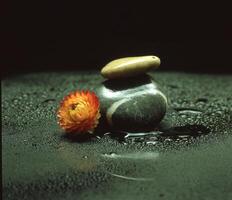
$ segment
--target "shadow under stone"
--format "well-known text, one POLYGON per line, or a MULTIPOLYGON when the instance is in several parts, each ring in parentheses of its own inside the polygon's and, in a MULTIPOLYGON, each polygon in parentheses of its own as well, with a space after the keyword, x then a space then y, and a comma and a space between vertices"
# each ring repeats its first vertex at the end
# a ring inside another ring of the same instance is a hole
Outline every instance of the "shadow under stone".
POLYGON ((126 90, 138 87, 144 85, 152 83, 152 77, 146 74, 142 75, 141 75, 133 77, 116 79, 107 80, 103 82, 103 84, 105 87, 115 91, 119 91, 126 90))

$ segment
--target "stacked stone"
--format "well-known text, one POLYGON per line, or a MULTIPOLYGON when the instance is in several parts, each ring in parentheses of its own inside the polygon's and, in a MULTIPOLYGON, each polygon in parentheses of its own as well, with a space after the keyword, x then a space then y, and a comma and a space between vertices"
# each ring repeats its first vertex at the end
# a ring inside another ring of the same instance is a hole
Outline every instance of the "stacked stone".
POLYGON ((143 56, 139 57, 135 57, 123 58, 112 61, 102 68, 101 75, 109 80, 102 82, 102 86, 97 89, 97 94, 100 100, 102 121, 109 126, 111 130, 115 130, 135 132, 150 131, 156 127, 165 115, 167 104, 167 99, 158 87, 156 82, 146 73, 152 69, 158 68, 160 64, 160 59, 155 56, 143 56))

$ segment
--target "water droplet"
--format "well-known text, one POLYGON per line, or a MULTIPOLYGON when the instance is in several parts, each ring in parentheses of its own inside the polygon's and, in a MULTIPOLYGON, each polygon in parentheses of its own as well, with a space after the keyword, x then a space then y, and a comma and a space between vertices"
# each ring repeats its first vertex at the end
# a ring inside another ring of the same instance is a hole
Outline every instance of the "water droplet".
POLYGON ((167 138, 163 141, 165 142, 169 142, 174 141, 170 138, 167 138))
POLYGON ((56 101, 55 99, 47 99, 42 102, 43 103, 50 103, 56 101))
POLYGON ((18 104, 19 100, 18 102, 18 99, 13 99, 12 101, 15 105, 18 104))
POLYGON ((188 138, 190 136, 188 135, 180 135, 177 137, 182 138, 188 138))
POLYGON ((159 142, 157 141, 147 141, 146 144, 149 145, 155 145, 159 142))
POLYGON ((202 98, 198 98, 196 101, 196 103, 207 103, 208 101, 208 99, 204 97, 200 97, 202 98))
POLYGON ((23 98, 27 98, 28 96, 28 94, 23 94, 23 98))
POLYGON ((202 111, 192 108, 174 108, 177 112, 183 116, 187 117, 185 116, 188 114, 202 114, 202 111))

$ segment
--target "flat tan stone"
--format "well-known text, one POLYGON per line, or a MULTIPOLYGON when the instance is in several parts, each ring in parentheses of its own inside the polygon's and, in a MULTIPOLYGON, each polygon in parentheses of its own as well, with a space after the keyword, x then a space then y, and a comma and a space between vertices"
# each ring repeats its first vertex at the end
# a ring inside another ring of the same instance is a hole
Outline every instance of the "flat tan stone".
POLYGON ((160 64, 160 60, 158 57, 154 56, 141 56, 139 57, 129 57, 117 59, 112 61, 102 68, 101 73, 103 77, 110 79, 118 78, 123 77, 129 77, 134 76, 145 73, 152 69, 158 68, 160 64))

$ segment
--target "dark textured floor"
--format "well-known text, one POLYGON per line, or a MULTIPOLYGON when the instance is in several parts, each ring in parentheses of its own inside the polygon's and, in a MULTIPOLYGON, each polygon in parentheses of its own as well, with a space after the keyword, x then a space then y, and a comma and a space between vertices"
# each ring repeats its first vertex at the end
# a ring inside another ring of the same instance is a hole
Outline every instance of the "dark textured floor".
POLYGON ((186 140, 172 140, 167 137, 163 142, 148 144, 141 142, 126 143, 110 137, 94 138, 90 141, 82 142, 73 141, 65 137, 56 122, 56 111, 60 100, 71 91, 79 89, 87 89, 94 90, 103 80, 97 71, 87 72, 39 73, 15 76, 2 81, 2 161, 3 183, 3 199, 150 199, 224 199, 232 199, 232 75, 204 75, 169 72, 159 72, 152 75, 163 88, 163 92, 169 97, 169 108, 163 124, 169 127, 178 127, 175 131, 183 130, 179 127, 197 127, 202 129, 202 136, 186 140), (112 155, 137 155, 146 151, 149 158, 119 158, 112 155))

